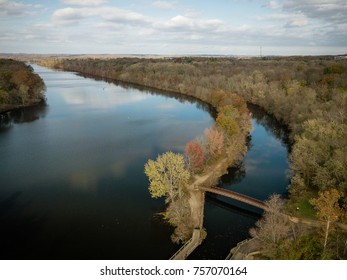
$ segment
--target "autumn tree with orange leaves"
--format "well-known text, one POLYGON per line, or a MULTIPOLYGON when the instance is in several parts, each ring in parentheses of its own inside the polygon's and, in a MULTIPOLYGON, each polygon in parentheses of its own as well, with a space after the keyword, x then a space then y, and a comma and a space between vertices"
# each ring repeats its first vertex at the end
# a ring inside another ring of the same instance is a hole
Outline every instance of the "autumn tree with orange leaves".
POLYGON ((187 143, 185 151, 188 159, 188 163, 191 169, 192 170, 196 171, 203 167, 203 166, 205 162, 205 155, 202 147, 195 141, 193 140, 187 143))

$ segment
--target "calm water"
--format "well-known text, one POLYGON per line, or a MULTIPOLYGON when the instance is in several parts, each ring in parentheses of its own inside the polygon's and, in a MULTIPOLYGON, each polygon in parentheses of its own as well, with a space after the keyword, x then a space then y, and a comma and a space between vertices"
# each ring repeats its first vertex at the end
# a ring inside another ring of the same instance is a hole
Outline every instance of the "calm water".
MULTIPOLYGON (((219 184, 221 187, 242 193, 263 200, 267 199, 271 194, 276 193, 285 196, 288 183, 289 183, 287 175, 289 166, 287 160, 288 148, 287 134, 285 129, 275 120, 258 107, 253 105, 247 105, 253 114, 253 128, 249 145, 249 150, 241 164, 237 167, 229 169, 229 173, 222 177, 219 184)), ((249 230, 261 216, 262 211, 254 207, 246 205, 240 202, 214 195, 208 194, 206 197, 204 225, 207 230, 207 238, 202 246, 201 246, 192 254, 190 258, 195 259, 224 259, 229 253, 231 248, 241 241, 249 237, 249 230)))
MULTIPOLYGON (((171 229, 155 215, 164 208, 164 201, 151 199, 147 190, 148 182, 143 170, 144 162, 168 150, 182 152, 187 141, 203 133, 204 129, 215 123, 207 107, 194 101, 149 91, 121 86, 78 76, 72 73, 58 72, 35 66, 35 70, 44 80, 47 87, 47 105, 19 111, 2 122, 0 130, 0 233, 3 242, 0 254, 2 259, 168 259, 179 247, 170 242, 171 229)), ((274 192, 284 193, 286 184, 287 152, 280 139, 271 132, 277 130, 267 123, 263 114, 258 112, 255 116, 250 150, 240 168, 230 170, 229 175, 223 177, 221 183, 225 187, 249 194, 262 199, 274 192)), ((236 204, 230 205, 230 201, 208 195, 205 210, 205 226, 208 232, 208 239, 191 257, 219 259, 226 256, 230 247, 247 237, 248 230, 260 215, 258 211, 236 204)))

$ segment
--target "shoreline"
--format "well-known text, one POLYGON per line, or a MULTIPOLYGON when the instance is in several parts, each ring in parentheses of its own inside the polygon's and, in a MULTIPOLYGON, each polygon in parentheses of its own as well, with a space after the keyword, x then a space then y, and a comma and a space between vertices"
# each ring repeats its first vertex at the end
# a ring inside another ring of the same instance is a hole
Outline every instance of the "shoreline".
POLYGON ((42 105, 46 105, 46 100, 45 98, 37 101, 26 104, 16 105, 5 106, 8 107, 4 109, 0 108, 0 116, 2 116, 2 115, 17 111, 18 110, 29 108, 42 105))

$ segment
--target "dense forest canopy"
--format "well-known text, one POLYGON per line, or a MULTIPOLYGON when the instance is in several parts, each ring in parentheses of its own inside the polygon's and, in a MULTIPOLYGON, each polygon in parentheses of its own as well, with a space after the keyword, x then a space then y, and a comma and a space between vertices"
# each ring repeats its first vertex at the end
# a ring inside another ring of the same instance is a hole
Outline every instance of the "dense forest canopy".
POLYGON ((41 102, 44 98, 44 92, 45 86, 43 80, 38 75, 34 73, 32 67, 22 62, 10 59, 0 59, 0 112, 2 112, 14 109, 33 105, 41 102))
MULTIPOLYGON (((347 175, 347 60, 330 57, 299 57, 251 59, 243 59, 208 57, 187 57, 183 58, 150 59, 130 58, 108 59, 50 59, 40 62, 52 67, 93 75, 105 78, 139 84, 164 90, 190 95, 224 109, 219 111, 218 125, 233 133, 238 129, 246 126, 241 114, 235 116, 233 108, 227 107, 231 104, 237 108, 239 95, 248 102, 260 106, 277 119, 288 126, 292 145, 290 154, 291 182, 289 188, 289 210, 297 209, 303 205, 309 205, 309 201, 325 194, 330 190, 336 190, 340 195, 337 202, 342 212, 338 220, 345 223, 346 215, 347 175), (235 120, 241 125, 237 127, 235 120), (223 117, 229 115, 231 119, 223 117), (227 99, 224 94, 230 95, 227 99)), ((342 250, 334 250, 333 258, 340 258, 342 250)), ((344 238, 336 234, 338 240, 333 244, 338 247, 344 238)), ((302 248, 300 241, 306 243, 306 235, 295 244, 302 248)), ((319 210, 311 205, 311 213, 319 210)), ((329 244, 324 244, 325 257, 327 257, 326 249, 329 244)), ((308 256, 321 255, 316 252, 308 256)), ((346 258, 346 245, 343 254, 346 258)), ((189 150, 198 150, 192 146, 189 150)))

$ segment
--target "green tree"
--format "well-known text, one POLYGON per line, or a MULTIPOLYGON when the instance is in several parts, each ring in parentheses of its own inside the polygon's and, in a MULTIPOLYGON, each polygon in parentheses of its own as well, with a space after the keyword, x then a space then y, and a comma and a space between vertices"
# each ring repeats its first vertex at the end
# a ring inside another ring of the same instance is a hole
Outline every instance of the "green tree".
POLYGON ((224 129, 227 135, 233 135, 239 133, 239 126, 237 121, 240 116, 238 110, 232 106, 231 105, 227 105, 220 108, 216 121, 218 125, 224 129))
POLYGON ((300 234, 297 238, 291 239, 285 239, 279 244, 278 249, 274 257, 275 259, 296 260, 311 260, 320 259, 321 255, 322 245, 318 241, 318 236, 314 234, 305 235, 307 234, 300 234))

